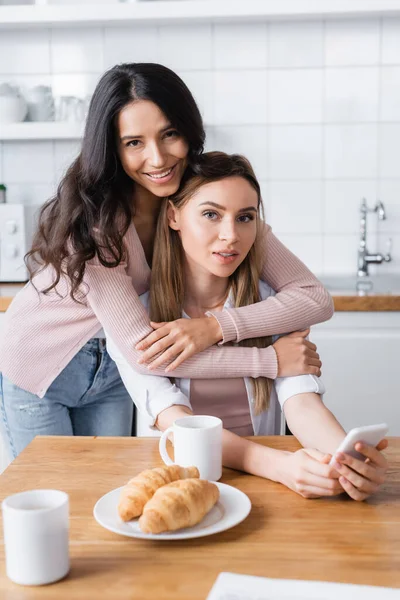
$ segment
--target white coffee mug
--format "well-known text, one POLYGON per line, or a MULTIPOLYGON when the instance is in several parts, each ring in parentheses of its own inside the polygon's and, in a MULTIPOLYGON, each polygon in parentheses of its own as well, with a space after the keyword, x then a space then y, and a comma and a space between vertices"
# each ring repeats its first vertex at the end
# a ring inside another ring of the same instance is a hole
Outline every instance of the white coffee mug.
POLYGON ((15 583, 23 585, 41 585, 54 582, 66 576, 70 568, 68 543, 69 533, 69 499, 67 494, 61 491, 44 489, 23 492, 7 497, 2 503, 4 538, 7 576, 15 583))
POLYGON ((223 428, 221 419, 213 416, 194 415, 177 419, 171 427, 164 431, 159 441, 159 450, 164 463, 168 465, 177 464, 184 467, 195 466, 199 469, 200 478, 215 481, 220 480, 222 473, 222 432, 223 428), (166 447, 168 435, 173 432, 174 462, 169 456, 166 447))

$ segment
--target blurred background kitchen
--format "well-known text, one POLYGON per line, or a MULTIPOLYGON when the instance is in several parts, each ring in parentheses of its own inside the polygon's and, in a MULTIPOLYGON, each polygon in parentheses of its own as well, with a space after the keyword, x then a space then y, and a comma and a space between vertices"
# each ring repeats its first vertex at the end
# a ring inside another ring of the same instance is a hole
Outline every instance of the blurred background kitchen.
POLYGON ((325 399, 347 428, 387 420, 392 435, 400 435, 400 387, 398 378, 400 343, 400 2, 351 0, 340 2, 333 0, 145 0, 128 3, 58 0, 22 6, 20 2, 0 0, 0 185, 0 251, 1 310, 18 287, 3 284, 27 279, 21 261, 29 246, 34 210, 52 195, 65 169, 78 152, 88 102, 101 73, 118 62, 161 62, 176 71, 188 85, 199 104, 207 128, 207 148, 243 153, 250 159, 261 182, 266 216, 276 235, 324 281, 335 298, 335 318, 311 331, 323 359, 323 375, 328 390, 325 399))

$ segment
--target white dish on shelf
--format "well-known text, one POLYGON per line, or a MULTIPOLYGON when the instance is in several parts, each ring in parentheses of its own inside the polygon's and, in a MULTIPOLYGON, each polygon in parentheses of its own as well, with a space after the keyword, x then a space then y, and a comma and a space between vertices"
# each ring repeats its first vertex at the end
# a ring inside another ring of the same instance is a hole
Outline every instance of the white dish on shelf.
POLYGON ((27 112, 27 105, 25 99, 22 97, 17 89, 5 83, 1 85, 0 96, 0 124, 6 124, 17 123, 23 121, 27 112))
POLYGON ((220 495, 219 501, 203 519, 200 523, 192 527, 159 534, 146 534, 141 531, 137 519, 124 523, 118 516, 117 507, 122 487, 112 490, 100 498, 95 505, 93 513, 97 522, 106 529, 118 534, 129 537, 162 541, 169 541, 196 538, 215 534, 231 528, 243 521, 251 511, 251 502, 247 495, 238 489, 226 484, 218 482, 212 482, 219 487, 220 495))

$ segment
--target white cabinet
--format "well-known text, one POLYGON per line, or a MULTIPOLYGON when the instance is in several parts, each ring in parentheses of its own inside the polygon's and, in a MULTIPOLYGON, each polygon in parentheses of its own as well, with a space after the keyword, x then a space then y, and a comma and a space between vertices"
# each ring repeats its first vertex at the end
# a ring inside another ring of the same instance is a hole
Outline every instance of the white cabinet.
POLYGON ((316 343, 323 363, 322 374, 327 390, 324 399, 325 404, 330 408, 346 430, 357 426, 385 422, 389 424, 389 435, 400 435, 400 312, 337 312, 330 321, 313 327, 310 338, 316 343))

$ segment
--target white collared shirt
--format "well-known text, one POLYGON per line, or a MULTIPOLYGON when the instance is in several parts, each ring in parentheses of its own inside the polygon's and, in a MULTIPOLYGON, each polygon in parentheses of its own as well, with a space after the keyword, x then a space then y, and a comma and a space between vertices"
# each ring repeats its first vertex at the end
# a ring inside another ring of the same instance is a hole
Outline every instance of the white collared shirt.
MULTIPOLYGON (((155 423, 159 413, 173 405, 182 405, 191 409, 190 398, 190 378, 176 378, 173 384, 168 377, 142 374, 135 370, 124 357, 105 330, 107 342, 107 352, 116 363, 120 374, 126 388, 141 415, 146 421, 149 427, 155 429, 155 423)), ((326 391, 321 378, 311 375, 301 375, 303 376, 275 378, 271 393, 269 408, 258 415, 255 414, 255 402, 252 382, 250 378, 244 378, 254 435, 275 435, 281 433, 281 409, 287 399, 295 395, 308 392, 322 394, 326 391)), ((260 281, 260 295, 262 300, 276 293, 264 282, 260 281)), ((223 308, 232 308, 234 303, 230 293, 223 308)), ((140 298, 145 307, 148 308, 149 294, 145 293, 140 298)), ((184 313, 183 317, 190 318, 184 313)))

